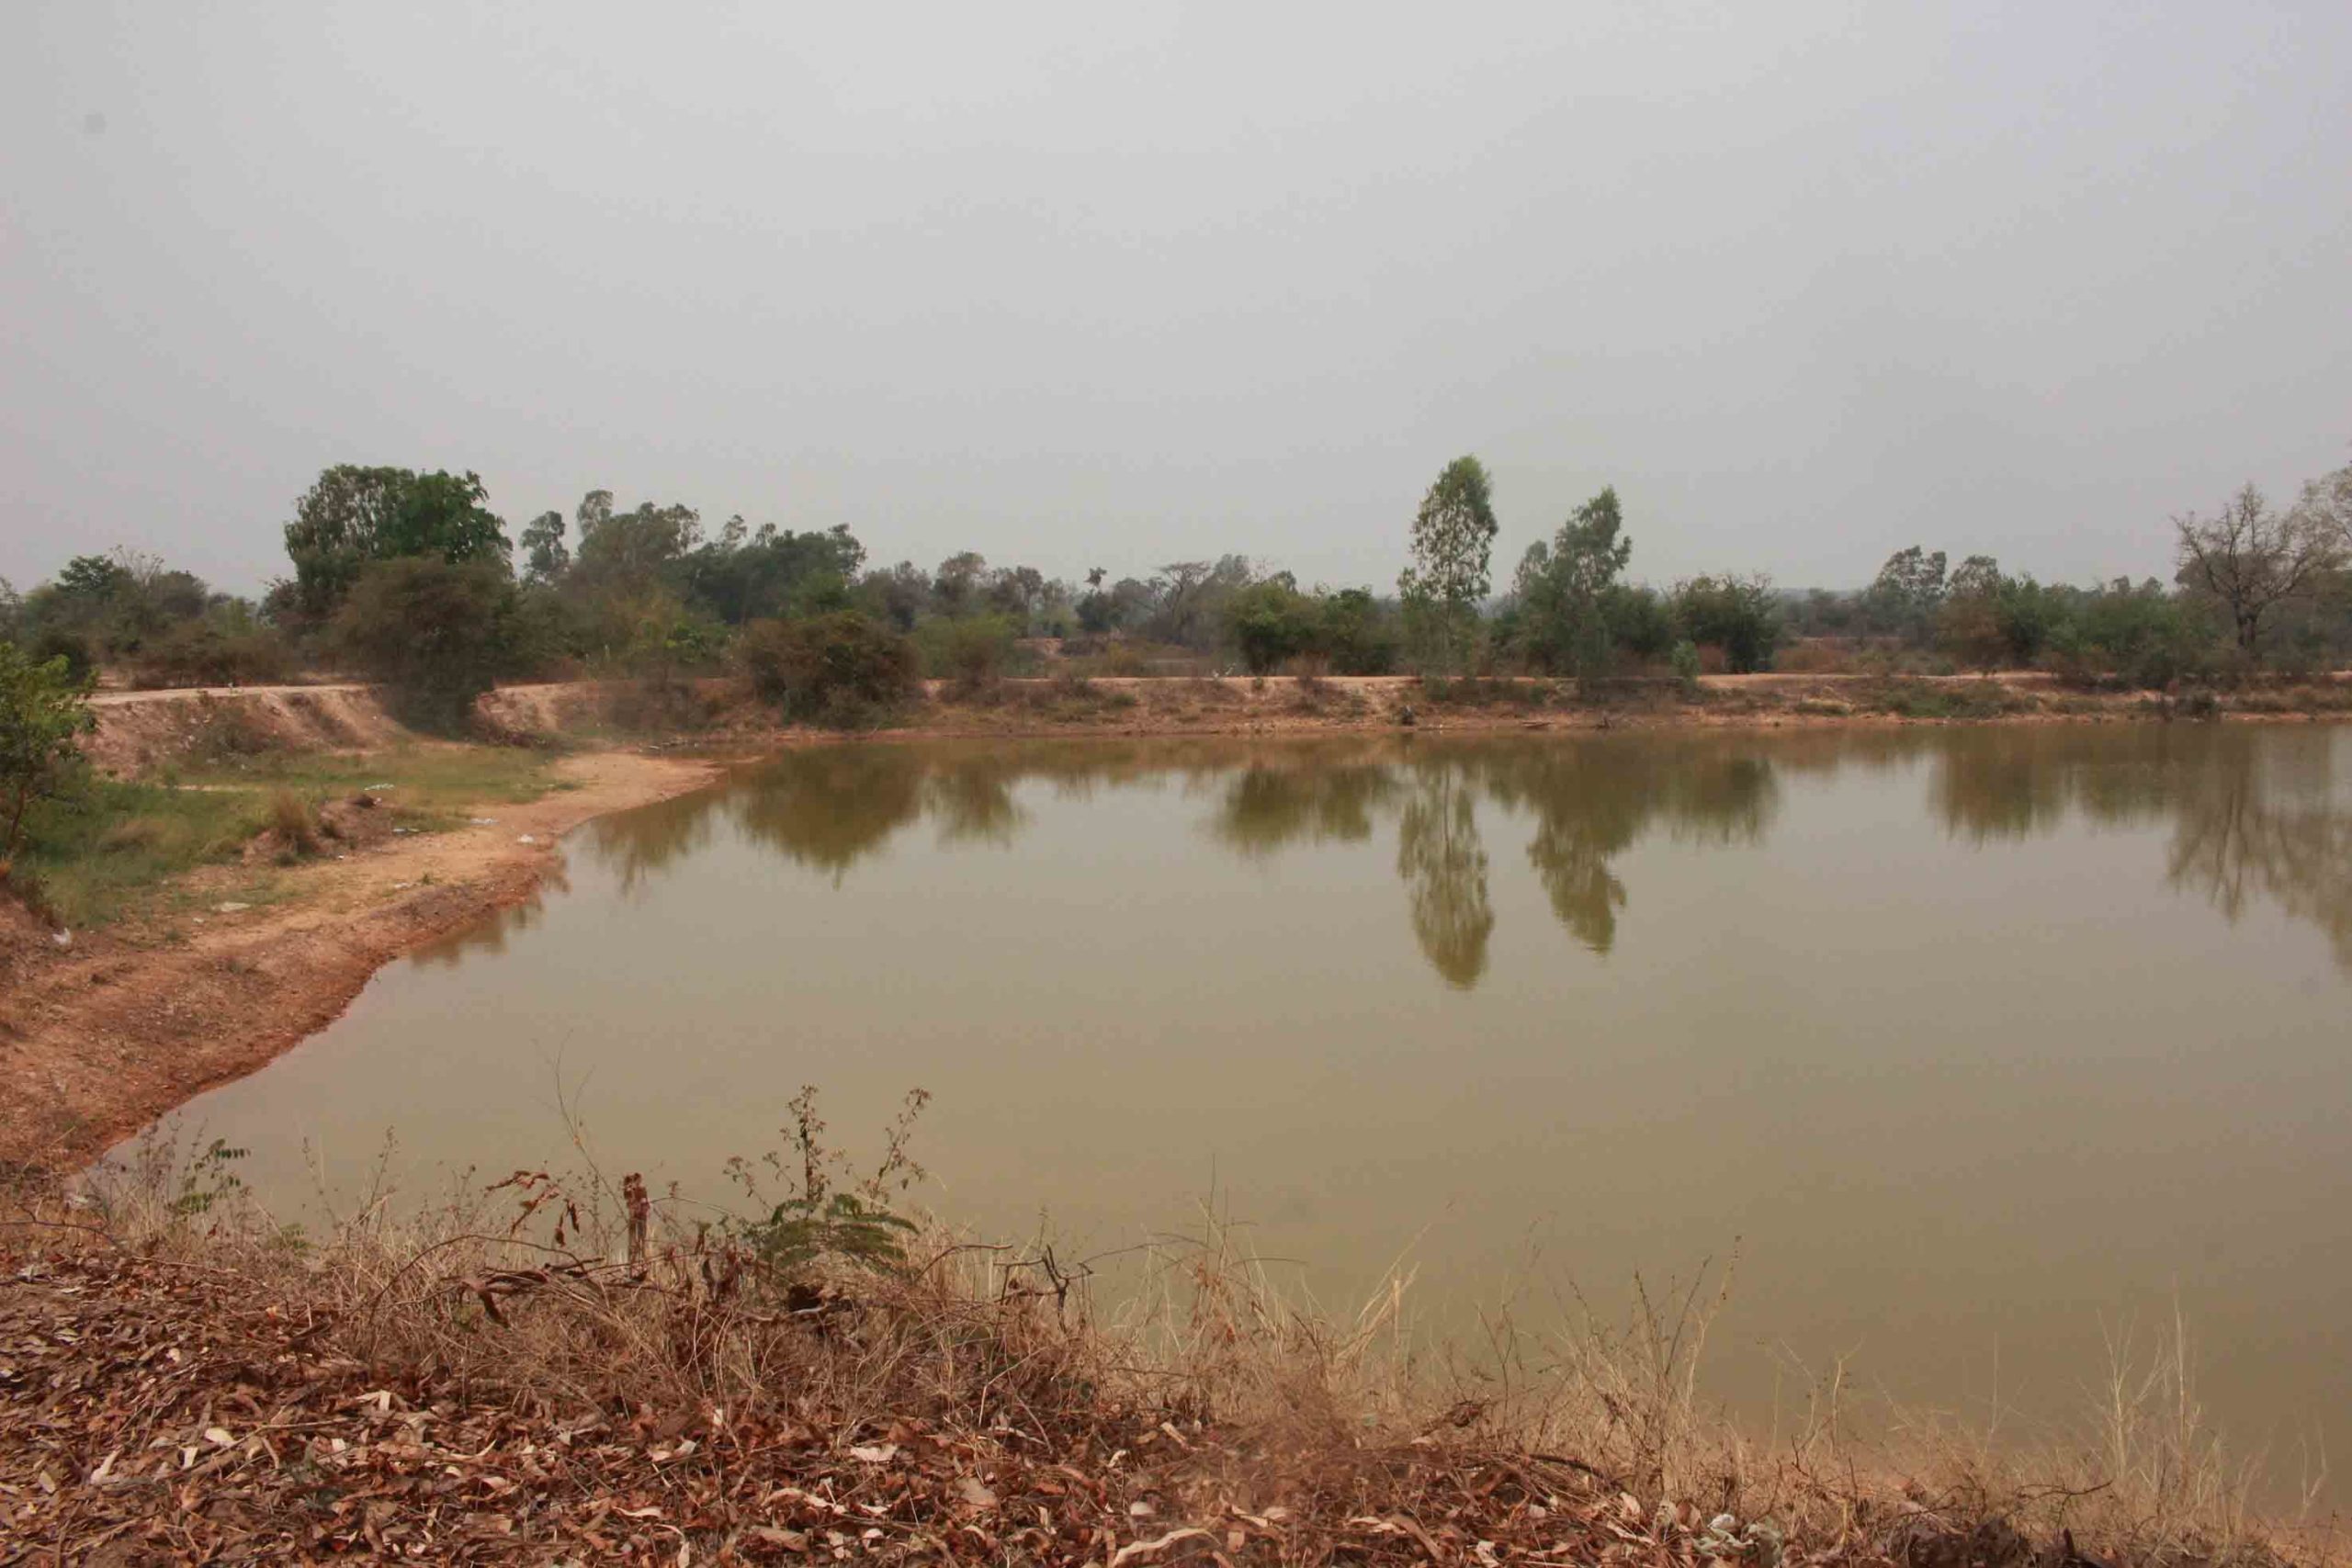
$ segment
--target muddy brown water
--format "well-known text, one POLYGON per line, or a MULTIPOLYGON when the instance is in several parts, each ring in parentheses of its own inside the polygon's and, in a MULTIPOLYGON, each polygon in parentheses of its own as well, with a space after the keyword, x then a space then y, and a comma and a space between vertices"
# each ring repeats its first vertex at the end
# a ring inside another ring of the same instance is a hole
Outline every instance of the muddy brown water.
POLYGON ((1758 1421, 1843 1357, 1850 1384, 1978 1421, 2064 1416, 2104 1371, 2110 1336, 2150 1348, 2177 1309, 2191 1327, 2208 1410, 2294 1475, 2307 1443, 2352 1441, 2352 728, 2177 725, 1554 738, 854 745, 786 754, 703 794, 597 821, 567 840, 567 884, 379 976, 345 1018, 292 1054, 189 1107, 180 1126, 250 1148, 242 1177, 288 1213, 366 1188, 388 1128, 405 1186, 569 1161, 567 1106, 605 1166, 718 1197, 721 1159, 775 1147, 786 1099, 815 1083, 839 1139, 862 1154, 909 1086, 936 1096, 917 1137, 933 1209, 1001 1235, 1048 1226, 1069 1258, 1190 1228, 1211 1203, 1330 1306, 1356 1301, 1401 1257, 1430 1331, 1464 1333, 1500 1304, 1539 1333, 1577 1291, 1610 1311, 1637 1272, 1657 1286, 1739 1250, 1732 1305, 1716 1325, 1706 1386, 1758 1421))

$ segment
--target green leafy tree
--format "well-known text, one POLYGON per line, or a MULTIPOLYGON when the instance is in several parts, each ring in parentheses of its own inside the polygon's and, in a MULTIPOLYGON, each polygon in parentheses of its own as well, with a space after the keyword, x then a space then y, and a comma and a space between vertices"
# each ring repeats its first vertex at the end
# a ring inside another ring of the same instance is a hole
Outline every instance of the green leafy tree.
POLYGON ((1322 633, 1317 602, 1297 590, 1289 573, 1281 573, 1237 592, 1224 605, 1230 637, 1249 671, 1261 674, 1277 671, 1286 660, 1316 649, 1322 633))
POLYGON ((1381 604, 1368 588, 1348 588, 1330 594, 1321 604, 1321 650, 1329 660, 1334 672, 1348 675, 1375 675, 1388 673, 1396 664, 1399 646, 1393 611, 1381 604))
POLYGON ((851 725, 911 699, 920 687, 916 649, 906 637, 857 610, 842 610, 792 622, 767 620, 752 622, 740 637, 736 652, 757 694, 796 720, 851 725))
POLYGON ((951 556, 942 562, 932 581, 932 598, 939 613, 951 618, 975 613, 979 609, 979 592, 987 573, 986 558, 978 552, 965 551, 951 556))
POLYGON ((1674 594, 1674 615, 1685 637, 1694 644, 1716 646, 1723 650, 1726 668, 1734 673, 1752 672, 1769 667, 1781 632, 1778 608, 1768 579, 1760 575, 1745 577, 1727 574, 1718 577, 1700 577, 1678 585, 1674 594))
POLYGON ((2007 582, 1994 558, 1980 555, 1968 558, 1950 577, 1937 617, 1937 639, 1954 659, 1988 675, 2004 659, 2008 646, 2001 616, 2001 603, 2007 582))
POLYGON ((296 573, 290 592, 281 604, 296 619, 319 624, 335 614, 369 562, 429 556, 452 566, 479 561, 496 562, 503 570, 510 549, 502 521, 486 508, 486 490, 477 474, 424 473, 397 468, 337 465, 322 471, 317 482, 296 502, 295 517, 284 526, 285 544, 296 573))
POLYGON ((1608 619, 1609 597, 1630 559, 1632 541, 1623 535, 1622 506, 1612 486, 1578 508, 1548 543, 1539 540, 1530 547, 1520 565, 1514 585, 1521 641, 1539 665, 1587 677, 1607 668, 1612 649, 1608 619))
POLYGON ((59 599, 95 610, 108 606, 130 587, 132 574, 125 564, 107 555, 85 555, 70 558, 53 581, 59 599))
POLYGON ((640 594, 670 583, 683 573, 683 564, 702 540, 699 513, 683 504, 659 506, 648 502, 625 513, 612 510, 610 491, 594 491, 582 502, 578 542, 571 575, 576 586, 590 592, 628 595, 640 594))
POLYGON ((1411 529, 1411 563, 1399 577, 1399 592, 1426 656, 1439 673, 1451 674, 1475 635, 1477 606, 1488 593, 1491 545, 1498 531, 1488 473, 1476 456, 1464 456, 1448 464, 1425 495, 1411 529))
POLYGON ((2134 686, 2160 690, 2212 668, 2221 634, 2202 603, 2169 593, 2154 579, 2134 586, 2127 578, 2118 580, 2079 599, 2073 617, 2054 633, 2050 650, 2060 671, 2077 676, 2112 672, 2134 686))
POLYGON ((564 540, 566 524, 560 513, 550 510, 540 514, 520 531, 517 541, 524 554, 526 581, 536 584, 551 584, 562 579, 571 565, 571 552, 564 540))
POLYGON ((0 869, 14 856, 21 841, 26 816, 36 803, 61 791, 81 764, 80 738, 96 728, 86 678, 74 677, 63 658, 37 662, 12 642, 0 641, 0 869))
POLYGON ((748 533, 741 517, 730 519, 718 539, 704 544, 684 558, 680 575, 688 599, 726 624, 740 625, 753 619, 802 615, 845 607, 851 583, 864 564, 865 550, 844 525, 823 532, 801 533, 764 525, 748 533))
POLYGON ((1890 557, 1863 599, 1870 621, 1875 627, 1914 642, 1924 641, 1932 632, 1947 590, 1947 557, 1944 551, 1928 552, 1916 544, 1890 557))

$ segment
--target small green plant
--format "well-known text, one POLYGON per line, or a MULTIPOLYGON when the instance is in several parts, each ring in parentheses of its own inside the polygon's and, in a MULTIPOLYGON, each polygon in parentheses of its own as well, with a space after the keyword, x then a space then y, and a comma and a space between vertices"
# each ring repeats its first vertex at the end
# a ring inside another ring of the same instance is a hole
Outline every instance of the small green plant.
POLYGON ((1685 696, 1695 696, 1700 690, 1701 655, 1695 643, 1686 638, 1675 642, 1669 654, 1670 667, 1685 696))
POLYGON ((220 1200, 243 1190, 245 1185, 231 1168, 249 1156, 249 1149, 229 1145, 225 1139, 215 1137, 202 1152, 192 1157, 181 1175, 178 1190, 170 1206, 173 1214, 192 1217, 209 1213, 220 1200))
POLYGON ((891 1270, 905 1265, 904 1238, 915 1233, 915 1224, 888 1207, 892 1193, 902 1193, 927 1174, 907 1151, 913 1126, 929 1097, 925 1090, 912 1089, 886 1132, 884 1156, 874 1171, 845 1189, 848 1172, 845 1156, 823 1143, 827 1125, 820 1115, 816 1088, 805 1085, 788 1104, 787 1151, 771 1152, 763 1162, 773 1176, 788 1183, 788 1195, 771 1203, 762 1196, 760 1177, 751 1163, 739 1158, 729 1163, 729 1174, 755 1202, 767 1202, 765 1214, 735 1222, 732 1235, 771 1275, 789 1282, 830 1257, 870 1269, 891 1270), (787 1155, 798 1156, 798 1172, 792 1171, 787 1155))

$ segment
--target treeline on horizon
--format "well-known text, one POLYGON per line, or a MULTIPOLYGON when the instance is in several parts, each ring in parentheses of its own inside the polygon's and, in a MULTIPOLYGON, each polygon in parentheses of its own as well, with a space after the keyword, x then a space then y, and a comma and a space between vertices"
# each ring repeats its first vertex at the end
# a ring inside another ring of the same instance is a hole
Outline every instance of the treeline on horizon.
POLYGON ((78 681, 103 667, 141 685, 263 683, 308 671, 352 670, 394 687, 418 717, 451 723, 495 680, 583 677, 664 683, 734 669, 793 717, 851 719, 906 697, 923 675, 974 686, 1001 676, 1052 666, 1088 673, 1530 674, 1601 678, 1781 669, 1924 673, 2032 667, 2146 686, 2334 666, 2352 654, 2352 465, 2312 481, 2284 509, 2246 486, 2214 513, 2174 517, 2175 578, 2069 586, 2009 573, 1991 558, 1911 547, 1894 555, 1865 589, 1785 592, 1761 574, 1724 571, 1657 587, 1632 578, 1633 537, 1620 497, 1605 489, 1526 551, 1507 583, 1493 581, 1494 485, 1480 460, 1465 456, 1443 468, 1411 521, 1408 561, 1392 593, 1367 586, 1303 588, 1291 574, 1235 553, 1115 578, 1099 567, 1074 582, 962 551, 927 570, 908 561, 877 568, 847 526, 801 533, 730 517, 715 528, 684 504, 618 506, 611 491, 588 491, 571 518, 547 511, 510 533, 475 474, 335 465, 298 499, 283 531, 290 571, 256 601, 225 594, 141 551, 80 556, 23 595, 0 581, 0 639, 78 681))

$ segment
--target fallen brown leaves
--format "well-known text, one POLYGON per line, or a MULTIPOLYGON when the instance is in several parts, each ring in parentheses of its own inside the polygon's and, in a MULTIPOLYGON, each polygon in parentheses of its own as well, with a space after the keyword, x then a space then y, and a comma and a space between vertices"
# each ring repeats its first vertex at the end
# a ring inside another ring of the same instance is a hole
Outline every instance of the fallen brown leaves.
POLYGON ((0 1562, 302 1562, 355 1554, 447 1562, 890 1561, 1159 1563, 1261 1562, 1702 1562, 1696 1518, 1650 1517, 1555 1462, 1413 1447, 1359 1452, 1318 1486, 1293 1487, 1287 1502, 1252 1495, 1248 1465, 1213 1428, 1186 1434, 1153 1412, 1112 1413, 1090 1430, 1008 1419, 989 1430, 952 1430, 922 1414, 787 1413, 788 1398, 758 1414, 555 1407, 530 1393, 481 1385, 447 1368, 370 1366, 338 1346, 334 1325, 257 1294, 234 1272, 122 1252, 70 1250, 14 1258, 0 1291, 0 1562))
POLYGON ((1431 1413, 1400 1435, 1304 1395, 1213 1418, 1214 1397, 1151 1376, 1123 1382, 1114 1359, 1035 1292, 989 1298, 917 1279, 801 1310, 734 1310, 687 1290, 608 1289, 611 1268, 467 1269, 422 1286, 425 1253, 384 1274, 282 1247, 125 1246, 89 1227, 36 1221, 0 1230, 0 1563, 299 1562, 353 1557, 468 1563, 1019 1562, 1135 1568, 1207 1563, 1512 1563, 1716 1568, 1899 1563, 1905 1568, 2099 1568, 2064 1539, 2031 1540, 2000 1519, 1888 1499, 1834 1511, 1838 1527, 1789 1526, 1629 1493, 1597 1466, 1498 1437, 1475 1402, 1431 1413))

